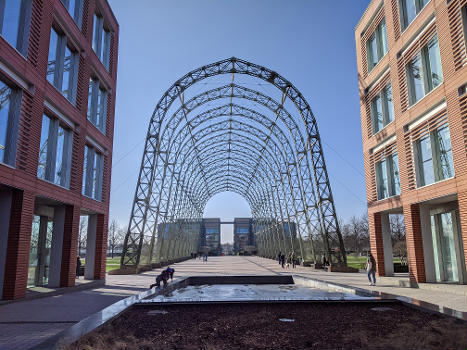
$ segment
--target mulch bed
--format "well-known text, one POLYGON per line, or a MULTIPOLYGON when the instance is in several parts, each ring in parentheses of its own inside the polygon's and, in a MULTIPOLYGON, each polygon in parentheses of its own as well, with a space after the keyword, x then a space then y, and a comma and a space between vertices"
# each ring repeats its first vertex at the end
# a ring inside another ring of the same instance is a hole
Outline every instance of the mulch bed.
POLYGON ((71 345, 66 349, 114 349, 118 350, 155 349, 202 349, 206 350, 293 349, 405 349, 467 349, 467 322, 441 315, 426 313, 399 303, 324 303, 212 304, 148 306, 134 306, 115 319, 71 345), (281 318, 293 319, 293 322, 280 321, 281 318))

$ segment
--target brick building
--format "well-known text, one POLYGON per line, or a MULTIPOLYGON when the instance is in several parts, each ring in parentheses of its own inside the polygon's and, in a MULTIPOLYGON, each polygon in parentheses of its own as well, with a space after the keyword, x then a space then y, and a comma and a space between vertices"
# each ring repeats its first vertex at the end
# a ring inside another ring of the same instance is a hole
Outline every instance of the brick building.
POLYGON ((371 249, 377 261, 377 273, 382 276, 393 274, 393 256, 389 218, 393 214, 403 214, 406 228, 406 239, 410 278, 412 282, 439 282, 466 283, 467 231, 467 57, 466 48, 467 26, 467 0, 372 0, 355 29, 365 172, 370 230, 371 249))
POLYGON ((14 299, 24 297, 29 286, 69 287, 75 284, 79 221, 86 216, 88 222, 85 278, 102 280, 105 276, 106 242, 109 202, 117 70, 118 24, 106 0, 0 0, 0 299, 14 299))

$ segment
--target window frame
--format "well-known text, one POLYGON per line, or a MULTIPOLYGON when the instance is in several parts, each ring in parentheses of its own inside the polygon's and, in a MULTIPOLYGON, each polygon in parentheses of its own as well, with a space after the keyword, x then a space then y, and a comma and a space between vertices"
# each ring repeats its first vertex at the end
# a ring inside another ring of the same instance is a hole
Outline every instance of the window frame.
POLYGON ((398 161, 399 161, 397 152, 395 152, 382 158, 380 161, 376 162, 374 166, 375 168, 376 186, 377 196, 377 200, 381 200, 401 195, 400 180, 400 174, 398 161), (379 189, 383 183, 382 181, 382 168, 381 163, 385 162, 387 186, 386 190, 387 192, 387 196, 381 196, 379 189), (397 172, 395 171, 394 164, 395 163, 394 158, 397 157, 397 172), (396 177, 399 184, 399 191, 396 191, 396 177))
POLYGON ((429 46, 432 41, 436 39, 439 49, 439 39, 436 33, 417 53, 413 55, 409 62, 405 66, 407 86, 409 108, 415 105, 430 93, 438 87, 443 84, 444 80, 444 76, 441 59, 441 55, 439 55, 439 66, 441 70, 441 79, 438 85, 434 86, 433 81, 432 73, 433 73, 432 67, 430 61, 429 46), (409 67, 410 63, 418 56, 420 56, 421 65, 422 73, 421 78, 424 90, 422 95, 419 99, 415 100, 415 86, 414 81, 412 78, 413 74, 409 67))
POLYGON ((5 139, 5 145, 1 145, 4 151, 2 160, 0 160, 0 164, 15 167, 16 163, 16 153, 20 119, 22 100, 22 96, 23 90, 12 84, 6 79, 4 79, 0 74, 0 80, 3 85, 10 90, 9 99, 9 104, 7 116, 7 123, 5 139))
POLYGON ((454 163, 452 153, 451 133, 450 132, 449 124, 443 124, 436 129, 429 132, 428 134, 421 137, 413 142, 413 147, 415 166, 416 180, 417 188, 421 188, 427 186, 438 183, 438 182, 454 178, 455 174, 454 163), (452 177, 443 177, 442 162, 440 158, 441 153, 438 141, 438 135, 440 130, 446 129, 447 128, 449 133, 450 147, 449 151, 451 155, 451 159, 452 177), (421 145, 420 147, 421 140, 426 138, 427 136, 429 139, 431 155, 431 165, 433 182, 426 183, 425 171, 423 167, 423 161, 421 157, 421 145))
POLYGON ((99 78, 91 76, 89 85, 88 96, 87 119, 100 131, 105 135, 106 133, 107 109, 109 91, 99 78), (100 107, 102 108, 100 126, 97 122, 97 118, 99 106, 99 94, 102 90, 104 98, 101 102, 102 106, 100 107))
POLYGON ((423 4, 423 0, 398 0, 399 11, 399 15, 401 30, 402 34, 411 25, 431 0, 427 0, 425 4, 423 4), (405 24, 405 19, 404 14, 406 10, 401 4, 404 2, 405 3, 408 1, 412 1, 414 5, 415 9, 415 15, 413 19, 409 22, 405 24))
MULTIPOLYGON (((46 79, 57 90, 69 101, 74 105, 76 104, 77 80, 78 82, 79 57, 78 59, 79 51, 71 43, 68 39, 66 34, 58 27, 52 26, 50 33, 54 31, 57 36, 57 45, 55 49, 56 54, 54 71, 53 76, 53 84, 48 78, 48 68, 50 60, 48 55, 46 79), (70 73, 71 79, 68 80, 68 94, 63 93, 64 64, 65 60, 66 48, 68 48, 72 54, 72 67, 70 73)), ((49 56, 50 54, 50 39, 53 34, 50 34, 49 41, 49 56)))
POLYGON ((93 18, 93 27, 92 34, 93 32, 92 41, 92 48, 94 52, 108 72, 110 69, 110 60, 111 38, 111 30, 106 26, 106 22, 103 16, 97 12, 95 12, 93 18), (105 47, 101 47, 103 42, 105 47), (102 40, 104 35, 104 41, 102 40))
POLYGON ((81 190, 82 195, 97 201, 102 201, 103 170, 104 168, 104 153, 99 150, 90 144, 86 144, 84 151, 83 171, 82 192, 81 190), (97 193, 93 185, 94 185, 94 177, 93 173, 95 170, 94 166, 95 160, 97 154, 100 158, 97 165, 97 193), (92 163, 92 167, 88 166, 92 163), (96 196, 92 195, 96 192, 96 196))
POLYGON ((365 44, 366 48, 367 61, 368 73, 370 73, 378 64, 388 52, 387 27, 386 22, 384 17, 380 22, 375 28, 372 34, 370 35, 365 44), (370 50, 370 45, 369 45, 373 38, 375 42, 376 48, 376 52, 378 56, 376 59, 376 63, 373 65, 374 58, 373 55, 373 50, 370 50), (382 30, 383 24, 384 22, 384 36, 382 30), (385 45, 382 44, 385 43, 385 45))
MULTIPOLYGON (((73 132, 68 126, 59 119, 47 113, 43 113, 42 124, 44 123, 44 118, 49 118, 49 129, 47 135, 47 140, 48 144, 47 148, 45 169, 44 173, 44 177, 39 176, 39 162, 38 165, 36 174, 37 178, 67 189, 70 189, 71 165, 73 138, 73 132), (56 183, 56 177, 57 171, 56 167, 57 163, 58 138, 59 126, 67 133, 64 140, 62 158, 61 163, 66 165, 66 174, 56 183)), ((39 150, 38 159, 40 159, 40 148, 39 150)), ((40 144, 42 144, 42 138, 41 136, 40 144)))
MULTIPOLYGON (((16 42, 14 45, 10 42, 1 34, 3 30, 5 5, 7 0, 0 0, 0 36, 4 38, 4 40, 18 51, 23 57, 27 57, 29 38, 30 28, 30 24, 32 8, 32 0, 21 0, 20 11, 20 15, 18 21, 18 25, 16 42)), ((17 0, 9 0, 12 1, 19 1, 17 0)))
POLYGON ((374 135, 384 129, 387 125, 391 124, 394 120, 394 106, 392 88, 392 83, 389 81, 370 101, 370 110, 372 126, 372 131, 374 135), (382 118, 382 126, 383 127, 379 128, 379 120, 376 115, 376 110, 374 106, 374 102, 378 97, 381 102, 382 118), (390 119, 390 112, 389 101, 387 98, 387 92, 390 86, 391 91, 392 107, 392 119, 390 119))
POLYGON ((84 1, 82 0, 75 0, 75 8, 73 9, 73 13, 70 12, 70 7, 69 9, 70 4, 70 0, 61 0, 62 3, 67 10, 67 11, 73 19, 77 26, 81 29, 82 25, 83 9, 83 5, 84 1))

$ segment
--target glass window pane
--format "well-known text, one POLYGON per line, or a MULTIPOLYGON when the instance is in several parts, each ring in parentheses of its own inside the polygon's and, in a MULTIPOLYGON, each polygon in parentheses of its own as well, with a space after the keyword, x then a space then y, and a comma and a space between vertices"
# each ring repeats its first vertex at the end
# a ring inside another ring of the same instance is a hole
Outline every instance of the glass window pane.
POLYGON ((418 145, 418 151, 420 180, 421 186, 430 184, 434 182, 434 173, 432 155, 431 143, 429 134, 417 141, 418 145))
POLYGON ((87 116, 90 121, 93 122, 93 116, 92 105, 93 90, 94 82, 92 78, 91 77, 89 84, 88 104, 87 112, 87 116))
POLYGON ((45 179, 46 177, 47 158, 49 141, 49 132, 51 121, 48 116, 44 115, 42 122, 41 137, 39 153, 39 157, 37 175, 38 178, 45 179))
POLYGON ((388 186, 387 167, 387 163, 386 159, 383 159, 383 160, 377 163, 376 166, 377 185, 377 189, 378 199, 388 198, 388 186))
POLYGON ((93 33, 93 43, 92 47, 97 56, 99 57, 98 47, 99 45, 100 39, 98 35, 99 35, 99 30, 100 22, 99 17, 96 16, 96 14, 94 14, 94 19, 93 26, 94 24, 93 33))
POLYGON ((49 49, 48 61, 47 72, 47 80, 52 84, 54 84, 55 70, 57 59, 57 55, 58 35, 53 28, 51 31, 49 49))
POLYGON ((400 3, 401 9, 402 15, 401 13, 402 21, 402 26, 403 30, 412 22, 416 15, 416 10, 414 0, 401 0, 400 3))
POLYGON ((377 63, 378 61, 378 57, 376 39, 375 34, 374 34, 368 39, 367 44, 367 54, 368 66, 368 70, 371 71, 377 63))
POLYGON ((59 125, 58 132, 57 140, 56 155, 56 159, 55 170, 54 183, 64 186, 66 183, 66 178, 67 174, 66 163, 64 163, 64 155, 65 139, 68 132, 59 125))
POLYGON ((98 199, 99 176, 100 160, 100 155, 97 153, 95 153, 93 165, 92 174, 92 195, 91 193, 92 198, 97 199, 98 199))
POLYGON ((105 116, 106 93, 103 89, 99 89, 98 93, 97 110, 96 121, 96 125, 102 132, 104 128, 105 116))
POLYGON ((0 80, 0 162, 4 162, 6 147, 6 140, 7 136, 9 115, 10 105, 11 89, 5 84, 0 80))
POLYGON ((381 101, 381 97, 382 96, 378 95, 371 101, 371 108, 373 117, 374 131, 375 132, 376 132, 382 129, 384 125, 383 124, 383 113, 381 101))
POLYGON ((379 26, 379 28, 378 32, 380 36, 381 54, 380 59, 387 53, 388 49, 387 39, 386 24, 384 19, 379 26))
POLYGON ((62 84, 62 93, 67 99, 71 100, 72 98, 72 90, 73 70, 74 53, 67 45, 65 49, 64 66, 62 84))
POLYGON ((4 11, 2 31, 1 35, 13 46, 17 49, 20 19, 21 9, 22 0, 6 0, 5 5, 4 11))
POLYGON ((105 30, 104 31, 105 37, 103 49, 103 63, 107 70, 108 68, 109 70, 109 65, 110 49, 111 35, 109 31, 105 30))
POLYGON ((439 149, 439 167, 440 165, 439 174, 440 180, 450 178, 454 176, 453 160, 452 155, 450 136, 449 128, 450 127, 446 126, 437 130, 436 134, 437 138, 436 142, 439 149))
POLYGON ((410 91, 409 95, 410 99, 410 104, 413 104, 423 97, 425 95, 424 80, 422 62, 420 53, 418 53, 411 61, 407 66, 408 80, 410 91))
POLYGON ((88 161, 89 153, 90 151, 88 146, 85 146, 84 157, 83 173, 82 192, 83 195, 88 194, 86 190, 87 174, 88 165, 88 161))
POLYGON ((430 70, 433 88, 437 87, 443 80, 442 70, 441 63, 438 39, 436 35, 428 44, 428 51, 430 70))
POLYGON ((398 163, 398 156, 399 155, 395 154, 390 157, 390 161, 392 162, 391 166, 392 170, 392 174, 393 180, 392 178, 393 191, 392 195, 399 195, 400 193, 400 179, 398 163))
POLYGON ((390 123, 390 122, 394 120, 394 108, 393 103, 392 88, 391 84, 388 84, 384 90, 383 88, 383 96, 386 107, 386 114, 384 124, 386 125, 390 123))

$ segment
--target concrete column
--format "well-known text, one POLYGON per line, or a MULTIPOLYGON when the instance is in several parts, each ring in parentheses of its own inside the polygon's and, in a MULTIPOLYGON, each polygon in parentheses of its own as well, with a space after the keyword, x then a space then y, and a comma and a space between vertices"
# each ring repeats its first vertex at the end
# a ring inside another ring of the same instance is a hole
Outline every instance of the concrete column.
POLYGON ((391 230, 389 218, 389 213, 381 213, 381 222, 382 234, 384 254, 384 260, 385 276, 393 276, 394 274, 393 251, 392 247, 391 230))
POLYGON ((369 221, 370 237, 370 241, 371 251, 376 261, 377 272, 379 276, 386 276, 385 267, 384 248, 381 217, 382 216, 380 212, 377 213, 369 213, 369 221))
POLYGON ((420 208, 419 204, 404 205, 403 207, 406 229, 406 238, 409 268, 409 275, 411 283, 426 283, 424 256, 423 242, 420 215, 420 208))
POLYGON ((54 209, 54 224, 52 236, 50 257, 49 276, 48 286, 53 288, 60 287, 61 272, 62 264, 63 236, 64 238, 65 211, 65 206, 59 206, 54 209))
POLYGON ((8 238, 5 261, 7 262, 3 279, 3 299, 14 299, 23 298, 26 294, 28 271, 31 231, 34 208, 34 195, 30 192, 13 189, 12 192, 10 213, 9 217, 8 238))
POLYGON ((88 224, 86 245, 85 266, 85 271, 84 275, 85 279, 93 280, 94 278, 95 255, 96 251, 95 246, 96 248, 96 237, 97 219, 97 215, 88 215, 88 224))
POLYGON ((0 299, 2 299, 3 291, 3 285, 5 273, 5 268, 7 251, 8 235, 10 214, 11 208, 12 194, 11 190, 0 190, 0 299))

